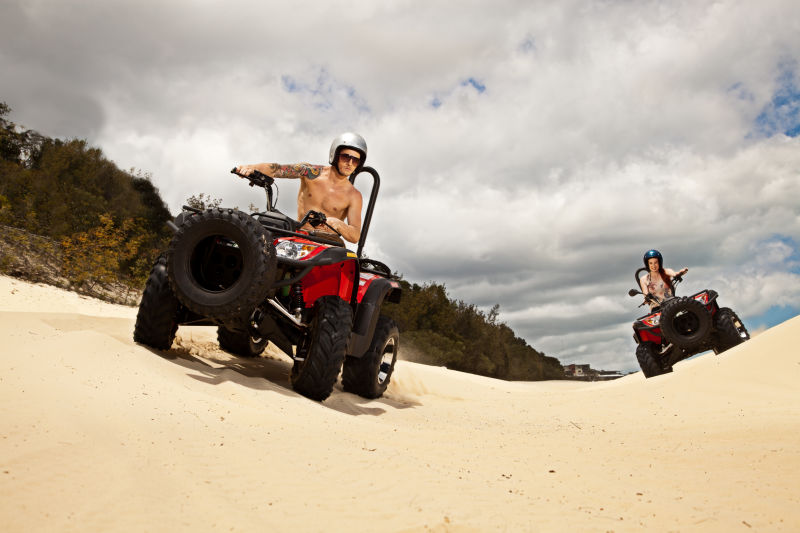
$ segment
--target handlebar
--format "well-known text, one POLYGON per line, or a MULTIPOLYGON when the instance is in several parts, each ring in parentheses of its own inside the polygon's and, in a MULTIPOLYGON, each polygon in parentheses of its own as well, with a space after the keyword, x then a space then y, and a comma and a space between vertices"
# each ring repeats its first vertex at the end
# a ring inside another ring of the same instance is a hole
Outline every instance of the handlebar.
POLYGON ((273 202, 273 193, 272 186, 274 182, 273 178, 255 169, 248 176, 237 171, 238 167, 234 167, 231 171, 231 173, 239 176, 249 181, 249 187, 257 186, 261 187, 265 190, 267 198, 267 211, 275 211, 275 205, 277 202, 277 198, 273 202))
POLYGON ((300 222, 300 227, 308 223, 313 227, 317 227, 323 224, 327 225, 327 218, 325 214, 321 212, 311 210, 308 211, 300 222))
POLYGON ((272 177, 268 176, 257 170, 253 170, 250 175, 246 175, 239 172, 237 170, 238 167, 234 167, 230 172, 243 178, 248 180, 251 187, 255 185, 266 188, 274 183, 274 179, 272 177))

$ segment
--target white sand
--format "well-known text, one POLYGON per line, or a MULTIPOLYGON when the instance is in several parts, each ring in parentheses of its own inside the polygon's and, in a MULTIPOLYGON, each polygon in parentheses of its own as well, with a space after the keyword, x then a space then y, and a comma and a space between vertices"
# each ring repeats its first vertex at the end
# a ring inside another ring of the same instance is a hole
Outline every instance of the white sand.
POLYGON ((511 383, 400 361, 386 397, 372 402, 336 389, 325 403, 312 402, 290 390, 288 358, 276 355, 252 361, 232 357, 217 349, 214 328, 182 328, 172 351, 159 353, 132 343, 135 309, 107 304, 53 288, 0 277, 0 530, 9 532, 164 531, 437 531, 800 531, 800 316, 718 357, 710 354, 676 365, 674 373, 645 381, 640 373, 605 383, 557 382, 511 383))

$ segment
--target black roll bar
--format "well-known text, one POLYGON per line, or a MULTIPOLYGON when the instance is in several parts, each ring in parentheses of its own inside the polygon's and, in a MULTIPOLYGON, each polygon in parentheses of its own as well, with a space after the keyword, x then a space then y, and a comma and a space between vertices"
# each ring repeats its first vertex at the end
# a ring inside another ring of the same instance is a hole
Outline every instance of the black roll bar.
POLYGON ((357 250, 357 255, 360 260, 363 248, 365 243, 371 220, 380 185, 380 178, 378 173, 373 167, 365 166, 361 168, 358 174, 352 174, 349 179, 352 184, 354 184, 356 177, 362 173, 366 172, 373 177, 373 184, 360 234, 357 250))

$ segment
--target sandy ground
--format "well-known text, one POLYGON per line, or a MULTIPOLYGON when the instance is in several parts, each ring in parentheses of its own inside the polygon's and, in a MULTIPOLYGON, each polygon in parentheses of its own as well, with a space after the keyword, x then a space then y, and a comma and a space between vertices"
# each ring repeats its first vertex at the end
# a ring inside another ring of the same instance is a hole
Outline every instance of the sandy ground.
POLYGON ((171 351, 155 352, 131 342, 136 309, 111 305, 54 288, 0 277, 0 529, 11 532, 58 531, 364 531, 368 532, 579 531, 800 531, 800 316, 786 322, 719 356, 709 354, 678 364, 674 373, 645 381, 640 372, 612 382, 505 382, 401 361, 385 398, 369 401, 337 389, 325 403, 312 402, 290 390, 288 359, 275 354, 256 360, 237 359, 218 350, 213 328, 182 328, 171 351))

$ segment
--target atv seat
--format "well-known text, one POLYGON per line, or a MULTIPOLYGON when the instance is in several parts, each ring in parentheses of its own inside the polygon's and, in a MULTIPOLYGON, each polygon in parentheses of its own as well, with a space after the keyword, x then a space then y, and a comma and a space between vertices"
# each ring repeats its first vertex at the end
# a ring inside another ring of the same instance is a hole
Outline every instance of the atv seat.
POLYGON ((259 223, 270 228, 275 228, 293 232, 296 232, 299 227, 299 223, 279 211, 271 211, 267 212, 258 213, 258 219, 259 223))

